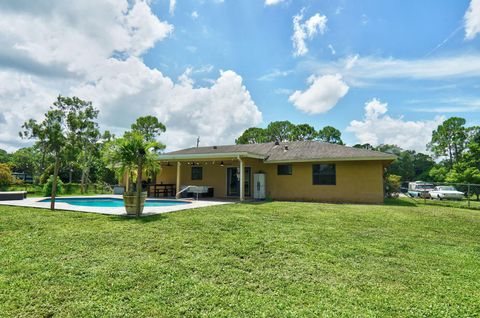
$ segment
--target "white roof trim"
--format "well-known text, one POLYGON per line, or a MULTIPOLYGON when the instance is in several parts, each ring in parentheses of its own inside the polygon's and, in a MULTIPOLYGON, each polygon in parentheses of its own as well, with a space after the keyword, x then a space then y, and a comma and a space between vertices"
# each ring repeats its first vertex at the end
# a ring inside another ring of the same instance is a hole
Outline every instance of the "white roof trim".
POLYGON ((171 160, 179 160, 200 159, 212 159, 219 158, 217 159, 228 158, 233 158, 244 157, 260 159, 265 159, 265 156, 260 155, 247 152, 235 152, 231 153, 218 153, 196 154, 189 154, 167 155, 160 155, 158 159, 162 161, 171 160))
POLYGON ((267 160, 263 161, 267 164, 272 163, 270 164, 283 163, 292 163, 315 162, 325 162, 348 161, 378 161, 395 160, 395 157, 390 157, 384 156, 386 157, 345 157, 329 158, 307 159, 302 159, 294 160, 296 159, 286 160, 267 160))

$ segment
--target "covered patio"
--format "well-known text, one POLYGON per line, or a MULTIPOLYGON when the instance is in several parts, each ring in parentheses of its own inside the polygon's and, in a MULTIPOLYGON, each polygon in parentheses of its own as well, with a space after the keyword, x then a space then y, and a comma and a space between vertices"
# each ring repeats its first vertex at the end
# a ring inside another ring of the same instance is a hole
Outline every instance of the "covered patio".
POLYGON ((175 196, 177 198, 185 197, 185 193, 193 193, 186 188, 204 188, 203 194, 199 197, 245 201, 253 198, 253 191, 252 187, 253 179, 253 173, 260 172, 264 157, 259 155, 246 152, 241 153, 204 154, 200 155, 163 155, 160 157, 161 171, 157 176, 154 184, 149 186, 149 192, 152 196, 159 197, 175 196))

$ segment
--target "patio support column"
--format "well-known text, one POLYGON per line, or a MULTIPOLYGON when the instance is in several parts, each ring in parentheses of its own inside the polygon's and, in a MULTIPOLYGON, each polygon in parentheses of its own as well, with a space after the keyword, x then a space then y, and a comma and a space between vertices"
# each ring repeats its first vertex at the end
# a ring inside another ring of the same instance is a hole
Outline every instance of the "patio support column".
POLYGON ((240 201, 244 201, 244 167, 244 163, 243 161, 239 156, 238 159, 240 163, 240 201))
POLYGON ((177 166, 176 181, 176 198, 179 199, 180 197, 180 193, 179 195, 180 189, 181 172, 181 161, 177 162, 177 166))

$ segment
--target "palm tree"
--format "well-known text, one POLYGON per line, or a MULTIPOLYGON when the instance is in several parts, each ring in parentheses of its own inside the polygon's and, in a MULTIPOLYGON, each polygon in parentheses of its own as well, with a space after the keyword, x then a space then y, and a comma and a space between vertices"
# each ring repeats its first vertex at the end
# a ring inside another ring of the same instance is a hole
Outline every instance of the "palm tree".
POLYGON ((156 175, 160 169, 160 165, 158 161, 158 150, 165 149, 164 145, 154 140, 147 140, 143 134, 136 131, 126 132, 122 138, 115 139, 107 144, 104 154, 104 160, 117 172, 117 176, 121 177, 127 175, 128 179, 126 192, 123 199, 134 196, 132 179, 136 178, 136 202, 137 206, 136 211, 136 216, 140 215, 143 209, 143 205, 141 201, 144 201, 146 194, 142 196, 142 175, 145 173, 156 175))

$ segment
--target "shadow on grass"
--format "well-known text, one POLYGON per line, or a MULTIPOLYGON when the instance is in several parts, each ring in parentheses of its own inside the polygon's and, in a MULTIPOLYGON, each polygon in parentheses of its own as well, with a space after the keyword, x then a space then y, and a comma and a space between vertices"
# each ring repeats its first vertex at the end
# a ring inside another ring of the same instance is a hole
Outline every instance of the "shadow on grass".
POLYGON ((396 199, 392 198, 387 198, 389 199, 385 199, 384 204, 390 206, 406 206, 411 207, 418 206, 418 204, 414 201, 408 198, 400 198, 396 199))
POLYGON ((261 205, 271 203, 275 201, 271 200, 254 200, 252 201, 245 201, 240 203, 240 204, 245 205, 261 205))
POLYGON ((167 218, 168 217, 164 214, 157 214, 153 215, 145 215, 138 217, 134 216, 120 215, 111 215, 110 218, 111 221, 129 222, 138 223, 147 223, 160 221, 167 218))

